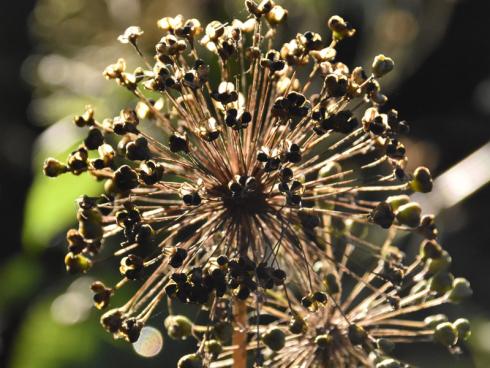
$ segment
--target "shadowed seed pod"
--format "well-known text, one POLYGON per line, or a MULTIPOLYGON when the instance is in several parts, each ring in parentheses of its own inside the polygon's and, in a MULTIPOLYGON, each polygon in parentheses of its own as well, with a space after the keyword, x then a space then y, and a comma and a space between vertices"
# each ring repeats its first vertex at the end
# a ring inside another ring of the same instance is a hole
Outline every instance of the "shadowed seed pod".
POLYGON ((98 262, 101 248, 119 258, 120 281, 111 288, 98 281, 92 285, 96 308, 106 308, 112 296, 130 283, 138 286, 126 304, 108 311, 101 317, 102 326, 115 337, 134 342, 160 304, 178 302, 192 305, 207 316, 204 326, 181 315, 169 315, 163 323, 170 337, 178 340, 196 338, 198 349, 180 358, 178 367, 230 366, 244 368, 253 360, 257 366, 286 367, 402 366, 391 354, 394 344, 430 340, 445 344, 453 353, 470 332, 467 320, 440 321, 435 325, 410 319, 410 314, 448 302, 459 302, 472 294, 468 282, 449 273, 451 258, 438 243, 434 219, 407 195, 416 192, 427 193, 433 188, 429 170, 422 166, 411 173, 405 172, 406 158, 401 135, 409 130, 396 111, 382 108, 387 99, 378 80, 394 68, 394 61, 380 54, 375 58, 370 71, 349 67, 337 59, 336 44, 355 35, 355 29, 339 16, 331 17, 323 33, 299 32, 287 43, 276 44, 277 29, 286 21, 289 12, 272 0, 245 1, 249 18, 222 23, 215 20, 203 28, 197 19, 164 17, 157 23, 164 35, 155 42, 154 55, 143 55, 137 43, 144 33, 139 27, 130 26, 118 40, 135 49, 144 62, 131 74, 123 58, 108 66, 103 73, 134 97, 136 109, 123 108, 118 116, 100 119, 91 107, 73 121, 78 127, 88 129, 86 138, 64 163, 50 157, 44 164, 44 173, 51 178, 64 174, 89 175, 105 183, 105 193, 97 197, 82 197, 78 202, 78 228, 68 231, 67 271, 79 274, 108 263, 98 262), (398 242, 409 233, 421 241, 420 251, 410 258, 401 251, 398 242), (209 52, 219 61, 209 66, 209 52), (120 240, 116 248, 111 239, 120 240))

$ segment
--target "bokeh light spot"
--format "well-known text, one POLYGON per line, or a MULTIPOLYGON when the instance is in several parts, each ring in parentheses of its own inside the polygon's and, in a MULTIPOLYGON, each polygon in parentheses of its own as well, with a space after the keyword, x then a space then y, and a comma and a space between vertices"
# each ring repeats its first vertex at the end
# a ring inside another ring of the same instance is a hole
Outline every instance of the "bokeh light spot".
POLYGON ((159 354, 163 347, 163 337, 160 331, 153 327, 145 326, 141 331, 140 337, 137 342, 132 345, 136 353, 141 356, 146 358, 150 358, 155 356, 159 354))

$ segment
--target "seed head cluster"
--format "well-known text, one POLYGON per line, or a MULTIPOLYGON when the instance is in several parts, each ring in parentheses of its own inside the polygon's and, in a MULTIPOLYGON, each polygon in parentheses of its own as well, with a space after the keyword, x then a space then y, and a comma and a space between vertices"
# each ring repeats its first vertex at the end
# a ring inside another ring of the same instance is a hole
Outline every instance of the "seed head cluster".
POLYGON ((204 27, 197 19, 186 19, 181 15, 159 19, 162 36, 155 45, 152 58, 142 53, 139 43, 144 31, 132 25, 117 40, 135 48, 143 63, 131 72, 123 58, 108 66, 102 74, 134 96, 136 105, 122 109, 117 116, 99 120, 91 106, 73 122, 88 131, 84 142, 63 162, 50 158, 45 161, 44 172, 48 176, 88 174, 105 183, 105 192, 97 197, 82 196, 78 201, 78 227, 67 232, 66 270, 72 273, 84 273, 93 267, 104 267, 108 251, 119 259, 120 282, 110 287, 99 281, 92 283, 95 307, 108 310, 101 317, 102 326, 115 337, 134 343, 154 312, 166 304, 169 314, 162 325, 173 340, 195 339, 197 349, 179 360, 179 367, 247 366, 247 361, 258 367, 404 367, 393 355, 395 344, 437 340, 454 353, 471 332, 465 318, 451 322, 442 314, 415 321, 411 314, 449 302, 458 302, 472 294, 468 282, 449 273, 451 258, 438 242, 434 216, 423 214, 421 207, 407 196, 414 192, 428 193, 433 187, 429 170, 423 166, 410 173, 406 169, 407 159, 401 137, 409 129, 396 110, 385 107, 388 99, 381 90, 380 79, 394 68, 393 59, 379 54, 369 68, 350 67, 337 60, 336 46, 357 31, 338 15, 329 18, 324 35, 312 32, 299 33, 291 40, 276 48, 280 27, 287 19, 288 11, 273 1, 246 1, 247 20, 213 21, 204 27), (132 283, 139 287, 123 306, 111 305, 113 294, 132 283), (201 311, 198 321, 174 313, 177 303, 193 304, 201 311), (399 245, 408 232, 419 241, 420 251, 406 255, 399 245))

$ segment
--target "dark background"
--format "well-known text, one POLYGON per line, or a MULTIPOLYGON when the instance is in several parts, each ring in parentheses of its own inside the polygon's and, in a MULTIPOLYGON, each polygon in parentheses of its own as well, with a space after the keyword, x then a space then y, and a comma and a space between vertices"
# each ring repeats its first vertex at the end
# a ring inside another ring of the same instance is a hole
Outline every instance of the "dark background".
MULTIPOLYGON (((30 353, 36 340, 29 336, 28 330, 39 328, 32 316, 36 304, 60 294, 60 278, 65 287, 72 281, 65 276, 62 261, 62 248, 56 245, 33 252, 27 251, 22 239, 22 230, 26 197, 34 177, 39 171, 39 167, 33 167, 33 145, 38 135, 45 129, 29 111, 34 88, 21 75, 21 69, 26 67, 24 62, 29 55, 40 51, 39 41, 28 26, 28 18, 37 2, 30 0, 5 3, 0 14, 0 191, 1 225, 0 294, 0 366, 25 367, 17 356, 30 353), (26 273, 34 275, 25 281, 26 273)), ((440 174, 490 140, 490 47, 489 6, 487 0, 457 1, 442 37, 435 42, 422 60, 392 84, 391 102, 411 124, 411 139, 419 144, 413 147, 427 147, 423 160, 431 163, 435 175, 440 174)), ((453 269, 455 274, 465 276, 471 281, 475 294, 471 302, 464 306, 465 313, 472 319, 475 332, 465 357, 460 359, 446 360, 439 365, 420 358, 419 365, 430 367, 445 366, 490 367, 490 321, 490 287, 490 215, 490 187, 486 186, 457 206, 442 213, 439 221, 443 230, 441 236, 444 246, 453 255, 453 269), (476 341, 485 337, 487 341, 476 341)), ((103 349, 89 349, 94 355, 88 366, 114 366, 124 358, 127 364, 141 364, 130 349, 101 337, 103 349), (109 358, 115 348, 121 358, 109 358)), ((29 363, 33 367, 75 367, 76 363, 56 352, 61 357, 46 363, 29 363)), ((351 6, 342 8, 362 32, 364 21, 356 12, 356 1, 351 6)), ((203 1, 203 12, 223 13, 223 1, 203 1)), ((346 57, 354 59, 357 45, 354 41, 341 50, 346 57)), ((407 52, 408 56, 405 65, 410 65, 410 57, 419 51, 415 43, 407 52)), ((90 344, 91 334, 81 334, 79 344, 90 344)), ((434 348, 421 347, 421 355, 429 354, 434 348)), ((96 325, 96 316, 91 316, 91 325, 96 325)), ((87 366, 86 360, 79 360, 81 366, 87 366)), ((40 331, 42 339, 50 337, 40 331)))

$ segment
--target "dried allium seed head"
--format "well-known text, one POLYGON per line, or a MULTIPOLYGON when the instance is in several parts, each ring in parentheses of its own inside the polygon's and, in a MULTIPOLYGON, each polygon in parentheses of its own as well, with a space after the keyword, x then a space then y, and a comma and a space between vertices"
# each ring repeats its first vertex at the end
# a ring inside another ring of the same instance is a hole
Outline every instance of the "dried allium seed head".
POLYGON ((431 191, 433 182, 429 171, 421 166, 412 175, 405 173, 406 153, 400 136, 409 130, 397 111, 379 108, 386 102, 378 78, 393 70, 394 61, 382 55, 375 58, 370 76, 360 67, 351 68, 337 60, 336 43, 355 34, 355 29, 337 15, 327 22, 333 34, 330 44, 315 32, 300 33, 282 45, 274 45, 277 27, 286 21, 288 11, 271 0, 259 2, 247 0, 248 20, 214 21, 203 28, 198 20, 180 16, 160 18, 157 25, 165 34, 155 45, 153 58, 145 58, 136 44, 143 30, 130 26, 118 40, 132 45, 145 63, 130 74, 123 58, 105 69, 104 77, 115 82, 136 98, 136 109, 123 108, 118 116, 97 120, 92 107, 74 119, 74 124, 89 131, 82 145, 70 154, 66 163, 50 158, 44 164, 45 175, 53 177, 70 172, 76 176, 85 173, 105 182, 106 193, 96 198, 84 196, 78 202, 78 228, 67 233, 68 249, 65 262, 68 272, 87 272, 115 234, 122 241, 113 254, 118 258, 121 281, 111 288, 98 281, 92 285, 95 305, 100 309, 107 307, 113 294, 130 282, 139 286, 127 303, 102 315, 101 324, 114 336, 134 343, 158 304, 175 300, 202 308, 209 320, 206 327, 177 314, 167 317, 164 324, 171 338, 184 339, 192 334, 199 342, 198 350, 181 358, 178 367, 202 367, 217 359, 237 367, 246 367, 246 351, 255 350, 256 363, 275 367, 296 366, 398 366, 399 362, 388 357, 395 343, 436 340, 452 348, 469 336, 468 321, 459 319, 452 323, 440 318, 423 321, 412 321, 409 315, 450 301, 459 302, 472 294, 470 283, 449 273, 451 257, 436 241, 437 233, 433 215, 422 215, 422 208, 406 194, 431 191), (410 259, 398 247, 399 232, 411 232, 422 240, 419 254, 410 259), (196 46, 199 42, 219 58, 219 71, 206 64, 196 46), (262 314, 267 314, 270 325, 264 326, 262 314), (162 130, 163 140, 149 125, 162 130))

